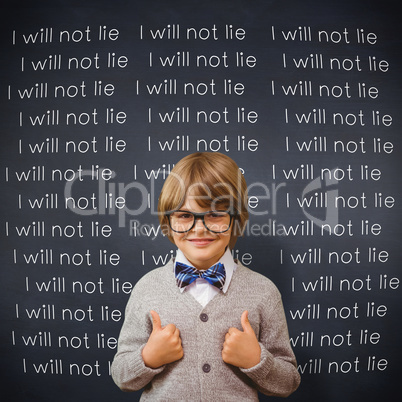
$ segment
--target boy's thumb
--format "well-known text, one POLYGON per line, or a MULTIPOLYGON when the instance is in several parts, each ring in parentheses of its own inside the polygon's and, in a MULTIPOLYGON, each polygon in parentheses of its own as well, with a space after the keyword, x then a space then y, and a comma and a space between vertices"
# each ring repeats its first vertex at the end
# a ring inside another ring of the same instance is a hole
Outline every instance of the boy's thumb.
POLYGON ((161 320, 157 312, 156 312, 152 310, 151 309, 150 313, 152 317, 153 329, 154 330, 160 330, 161 328, 161 320))
POLYGON ((243 312, 241 318, 241 324, 244 332, 249 332, 250 330, 253 331, 253 330, 250 324, 248 317, 248 312, 247 310, 243 312))

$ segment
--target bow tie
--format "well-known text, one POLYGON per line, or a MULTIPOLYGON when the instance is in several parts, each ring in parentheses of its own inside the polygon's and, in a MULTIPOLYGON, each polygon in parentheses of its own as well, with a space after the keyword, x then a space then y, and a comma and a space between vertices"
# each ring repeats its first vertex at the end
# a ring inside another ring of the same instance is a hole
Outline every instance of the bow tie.
POLYGON ((204 271, 198 270, 193 267, 177 262, 175 266, 175 272, 176 282, 179 288, 185 287, 191 283, 198 278, 203 278, 211 284, 221 290, 223 287, 225 282, 226 272, 223 263, 218 263, 208 269, 204 271))

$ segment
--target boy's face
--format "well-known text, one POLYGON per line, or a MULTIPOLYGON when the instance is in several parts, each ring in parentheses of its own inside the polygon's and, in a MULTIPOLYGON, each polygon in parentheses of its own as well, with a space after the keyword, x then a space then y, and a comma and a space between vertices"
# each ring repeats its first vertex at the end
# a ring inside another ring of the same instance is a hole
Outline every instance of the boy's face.
MULTIPOLYGON (((176 245, 183 253, 189 262, 196 268, 200 270, 206 270, 217 262, 225 252, 225 250, 229 243, 231 236, 231 229, 223 233, 214 233, 207 230, 202 222, 199 218, 192 229, 185 233, 180 233, 172 232, 173 239, 176 245)), ((190 197, 187 197, 184 205, 179 208, 182 210, 186 210, 191 212, 200 213, 205 212, 210 210, 210 208, 203 208, 199 206, 195 200, 190 197)))

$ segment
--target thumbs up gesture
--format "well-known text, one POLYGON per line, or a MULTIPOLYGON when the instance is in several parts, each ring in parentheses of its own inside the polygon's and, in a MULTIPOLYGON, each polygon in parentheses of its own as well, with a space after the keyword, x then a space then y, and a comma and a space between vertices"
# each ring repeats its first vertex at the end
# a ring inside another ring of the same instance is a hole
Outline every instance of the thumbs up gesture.
POLYGON ((154 369, 166 364, 171 363, 180 359, 183 357, 183 352, 179 329, 173 324, 169 324, 164 327, 162 327, 160 318, 157 312, 151 310, 150 313, 152 317, 153 329, 149 338, 142 352, 142 355, 145 365, 154 369))
POLYGON ((224 362, 234 366, 247 369, 257 365, 260 361, 261 349, 256 336, 252 328, 248 319, 248 311, 244 311, 241 317, 241 323, 243 330, 242 332, 236 328, 230 328, 227 333, 226 333, 222 351, 222 358, 224 362))

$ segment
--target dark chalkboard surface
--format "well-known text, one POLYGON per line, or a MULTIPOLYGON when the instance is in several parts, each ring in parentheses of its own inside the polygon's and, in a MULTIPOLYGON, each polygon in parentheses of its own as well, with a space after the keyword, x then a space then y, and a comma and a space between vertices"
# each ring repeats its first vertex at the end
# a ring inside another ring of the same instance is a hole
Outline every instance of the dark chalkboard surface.
POLYGON ((167 174, 179 159, 194 151, 223 152, 234 158, 243 171, 249 186, 250 222, 244 238, 240 238, 232 253, 245 265, 273 279, 282 293, 291 339, 302 376, 302 385, 289 399, 296 401, 376 401, 397 394, 400 353, 400 204, 401 58, 398 14, 394 2, 341 1, 329 2, 313 1, 173 1, 136 1, 26 2, 2 12, 1 119, 1 291, 2 318, 1 341, 3 398, 16 401, 139 400, 140 393, 124 394, 113 384, 109 371, 129 294, 136 281, 150 270, 165 263, 175 251, 173 245, 161 235, 155 211, 159 192, 167 174))

